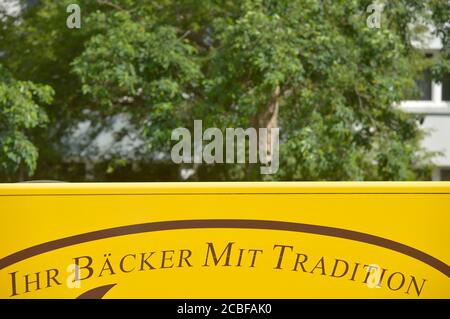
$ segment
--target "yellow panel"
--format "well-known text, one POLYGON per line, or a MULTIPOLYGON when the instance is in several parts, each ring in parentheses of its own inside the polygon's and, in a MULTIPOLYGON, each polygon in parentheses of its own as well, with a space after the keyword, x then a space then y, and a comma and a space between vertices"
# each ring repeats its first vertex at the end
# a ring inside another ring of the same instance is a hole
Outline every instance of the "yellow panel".
POLYGON ((230 298, 450 298, 450 182, 414 183, 313 183, 284 182, 280 183, 182 183, 0 184, 0 298, 230 298))

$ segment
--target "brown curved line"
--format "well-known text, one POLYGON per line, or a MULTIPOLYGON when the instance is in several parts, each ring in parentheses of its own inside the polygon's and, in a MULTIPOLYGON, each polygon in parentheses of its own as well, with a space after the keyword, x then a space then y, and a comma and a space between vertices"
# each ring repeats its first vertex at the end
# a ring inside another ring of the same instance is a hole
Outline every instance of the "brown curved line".
POLYGON ((37 255, 61 248, 69 246, 101 239, 126 235, 149 232, 186 229, 226 228, 243 229, 254 229, 298 232, 329 236, 357 241, 374 245, 392 250, 414 258, 427 264, 449 277, 450 277, 450 266, 438 259, 424 252, 409 246, 381 237, 360 232, 332 227, 308 224, 278 221, 258 220, 218 219, 210 220, 183 220, 154 222, 123 226, 90 232, 60 239, 36 245, 17 252, 0 259, 0 270, 15 263, 37 255))
POLYGON ((106 285, 94 288, 85 292, 76 298, 77 299, 102 299, 105 294, 112 288, 117 284, 108 284, 110 285, 106 285))

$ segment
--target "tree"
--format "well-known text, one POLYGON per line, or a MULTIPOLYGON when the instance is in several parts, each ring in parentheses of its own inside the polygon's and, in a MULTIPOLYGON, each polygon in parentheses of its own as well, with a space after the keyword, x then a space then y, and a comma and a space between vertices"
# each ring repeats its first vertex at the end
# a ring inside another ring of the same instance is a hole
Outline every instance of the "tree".
MULTIPOLYGON (((22 23, 14 23, 15 18, 9 18, 0 34, 6 55, 2 59, 18 79, 46 83, 55 89, 55 107, 47 107, 52 129, 37 134, 36 143, 41 150, 40 167, 44 170, 50 162, 56 173, 66 150, 60 137, 88 118, 100 130, 105 128, 113 115, 128 114, 130 121, 129 130, 137 131, 140 139, 144 142, 134 160, 144 162, 156 152, 168 153, 170 149, 170 132, 178 126, 191 127, 194 119, 203 119, 204 126, 225 127, 281 127, 280 171, 269 179, 298 180, 410 180, 422 177, 421 173, 429 167, 429 155, 419 146, 423 134, 418 127, 418 119, 393 106, 414 91, 414 81, 429 62, 411 46, 411 37, 420 35, 427 24, 433 24, 448 49, 448 17, 450 9, 446 1, 431 0, 385 1, 380 29, 371 29, 366 25, 368 1, 359 0, 337 1, 290 0, 216 1, 204 0, 143 2, 135 0, 109 1, 75 1, 80 5, 83 22, 81 30, 65 28, 66 6, 74 1, 55 1, 43 0, 37 5, 27 8, 19 18, 22 23)), ((229 165, 197 166, 194 178, 252 180, 262 178, 256 165, 229 165)), ((448 50, 431 62, 436 78, 448 69, 448 50)), ((106 161, 111 164, 131 160, 119 154, 112 154, 106 161)), ((64 179, 64 172, 60 171, 59 179, 64 179)))
POLYGON ((26 81, 16 81, 0 64, 0 172, 5 178, 9 178, 18 171, 22 180, 27 174, 31 174, 35 169, 38 156, 38 151, 31 141, 27 133, 32 129, 38 126, 44 126, 47 122, 47 117, 44 111, 38 103, 50 104, 52 100, 53 91, 49 86, 41 85, 26 81))

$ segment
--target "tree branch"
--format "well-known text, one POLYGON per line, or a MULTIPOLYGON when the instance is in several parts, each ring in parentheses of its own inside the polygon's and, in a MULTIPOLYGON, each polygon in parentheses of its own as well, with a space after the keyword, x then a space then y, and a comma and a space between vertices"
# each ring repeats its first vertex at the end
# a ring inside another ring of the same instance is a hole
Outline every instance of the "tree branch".
POLYGON ((98 3, 102 5, 106 5, 121 11, 126 11, 125 9, 118 5, 107 0, 97 0, 97 4, 98 3))
POLYGON ((192 31, 190 30, 187 31, 178 39, 182 40, 186 38, 192 31))

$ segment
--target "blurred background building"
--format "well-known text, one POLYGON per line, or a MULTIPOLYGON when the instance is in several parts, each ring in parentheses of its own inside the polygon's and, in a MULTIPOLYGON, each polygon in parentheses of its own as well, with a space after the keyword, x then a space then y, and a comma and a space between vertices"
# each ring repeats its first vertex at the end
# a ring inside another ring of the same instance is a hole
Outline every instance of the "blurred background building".
MULTIPOLYGON (((421 127, 429 133, 423 142, 423 146, 428 150, 442 153, 434 158, 434 163, 436 167, 433 172, 431 179, 437 181, 441 180, 450 181, 450 74, 446 74, 440 83, 431 80, 431 75, 429 71, 425 71, 422 80, 417 83, 420 90, 420 96, 413 97, 409 100, 405 101, 401 104, 401 108, 408 112, 418 114, 424 115, 424 120, 421 127)), ((442 44, 440 40, 431 36, 422 43, 417 42, 413 43, 416 49, 423 51, 430 59, 442 49, 442 44)))

